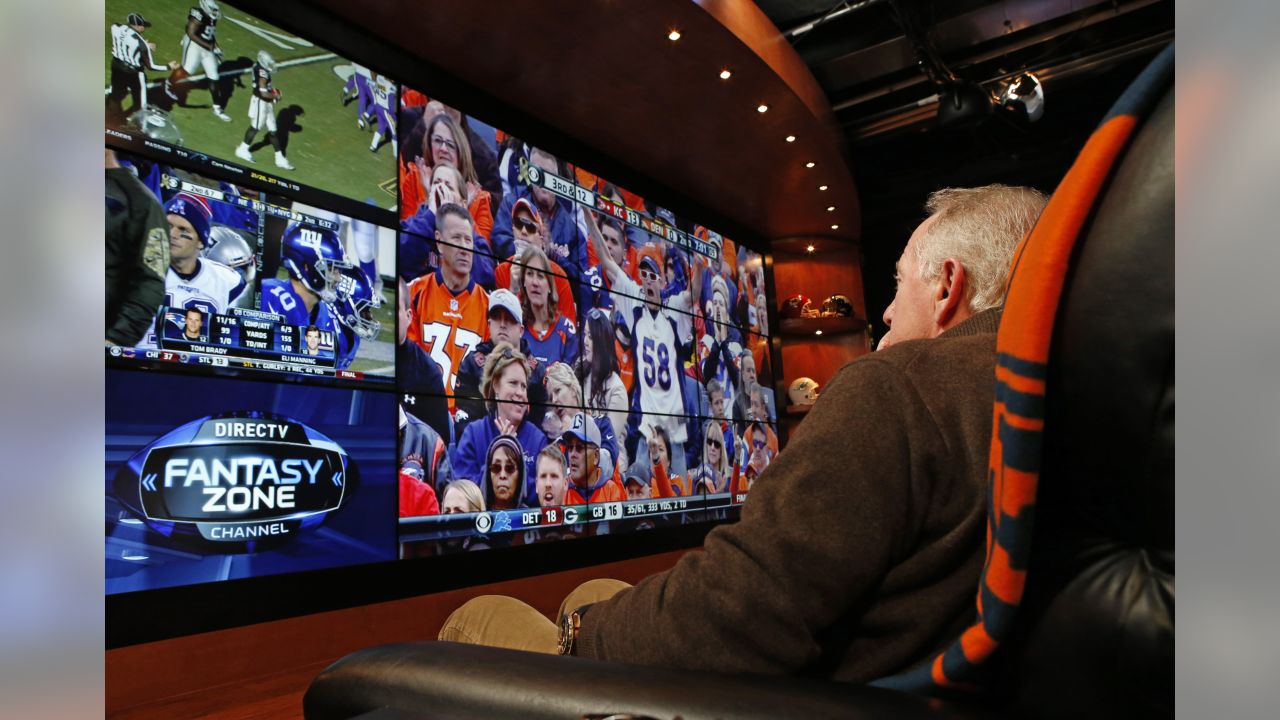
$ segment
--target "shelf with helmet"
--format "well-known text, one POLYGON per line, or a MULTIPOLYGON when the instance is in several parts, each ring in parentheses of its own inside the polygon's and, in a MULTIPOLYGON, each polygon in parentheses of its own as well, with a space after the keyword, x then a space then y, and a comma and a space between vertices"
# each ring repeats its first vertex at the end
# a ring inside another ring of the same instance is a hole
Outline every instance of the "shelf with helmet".
POLYGON ((832 294, 818 306, 803 294, 795 294, 785 300, 780 311, 779 332, 785 336, 815 336, 856 333, 866 329, 867 320, 857 317, 852 303, 846 296, 839 294, 832 294))
POLYGON ((787 414, 793 416, 800 416, 808 413, 818 399, 820 392, 820 384, 811 377, 799 377, 789 383, 787 392, 789 404, 786 409, 787 414))

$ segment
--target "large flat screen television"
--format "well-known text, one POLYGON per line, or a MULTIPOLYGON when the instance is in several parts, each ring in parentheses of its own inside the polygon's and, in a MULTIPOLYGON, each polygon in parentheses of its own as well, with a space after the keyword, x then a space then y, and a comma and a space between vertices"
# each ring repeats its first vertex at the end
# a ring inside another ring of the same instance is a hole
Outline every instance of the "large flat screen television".
POLYGON ((418 592, 529 572, 540 557, 573 555, 582 563, 607 561, 619 538, 638 537, 646 548, 735 516, 756 478, 780 450, 768 262, 759 252, 703 224, 676 198, 667 207, 631 190, 661 188, 661 180, 628 176, 622 185, 592 173, 592 150, 553 152, 517 109, 476 103, 430 71, 409 85, 223 2, 161 0, 124 4, 111 0, 106 7, 106 147, 129 181, 107 185, 108 285, 107 387, 105 513, 110 646, 391 597, 383 586, 411 576, 418 592), (214 597, 229 600, 269 586, 261 609, 158 622, 151 608, 214 597), (324 602, 298 588, 326 587, 324 602))

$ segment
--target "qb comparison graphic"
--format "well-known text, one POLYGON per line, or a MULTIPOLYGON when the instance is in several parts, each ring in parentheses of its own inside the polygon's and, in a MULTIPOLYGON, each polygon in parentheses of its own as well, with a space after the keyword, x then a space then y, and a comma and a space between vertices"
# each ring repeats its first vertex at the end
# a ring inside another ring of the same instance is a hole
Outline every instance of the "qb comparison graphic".
POLYGON ((466 111, 423 87, 401 85, 377 71, 215 0, 107 3, 107 399, 105 478, 108 594, 628 532, 729 518, 779 450, 764 258, 756 252, 466 111))

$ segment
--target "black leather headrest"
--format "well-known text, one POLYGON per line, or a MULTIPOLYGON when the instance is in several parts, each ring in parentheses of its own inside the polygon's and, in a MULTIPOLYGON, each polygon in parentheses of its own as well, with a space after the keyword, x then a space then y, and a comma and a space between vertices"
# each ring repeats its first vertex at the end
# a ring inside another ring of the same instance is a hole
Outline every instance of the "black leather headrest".
POLYGON ((1173 94, 1170 90, 1138 131, 1096 208, 1074 259, 1056 324, 1046 396, 1045 459, 1040 485, 1033 549, 1020 639, 1005 658, 1019 706, 1037 715, 1055 717, 1140 717, 1171 712, 1173 672, 1173 531, 1174 213, 1173 94))

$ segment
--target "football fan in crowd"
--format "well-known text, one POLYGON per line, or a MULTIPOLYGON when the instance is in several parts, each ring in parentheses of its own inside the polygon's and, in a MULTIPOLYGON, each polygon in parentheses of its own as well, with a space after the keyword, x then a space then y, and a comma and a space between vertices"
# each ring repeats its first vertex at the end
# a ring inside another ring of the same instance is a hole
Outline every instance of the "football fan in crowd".
POLYGON ((565 362, 571 365, 576 362, 579 352, 576 326, 573 318, 561 315, 550 262, 546 254, 537 246, 528 246, 519 258, 520 272, 519 295, 523 311, 525 331, 524 336, 528 343, 532 355, 543 363, 565 362))
POLYGON ((565 504, 565 493, 567 488, 568 468, 564 455, 556 445, 547 445, 539 453, 536 459, 536 473, 535 483, 538 506, 543 507, 558 507, 565 504))
MULTIPOLYGON (((522 450, 524 469, 522 475, 527 485, 535 475, 534 458, 548 442, 540 429, 528 421, 528 386, 529 372, 525 356, 508 343, 503 342, 496 345, 486 358, 481 384, 481 392, 486 401, 487 415, 468 424, 459 439, 454 459, 454 472, 457 477, 483 479, 485 470, 482 466, 493 439, 502 434, 516 437, 522 450)), ((534 487, 526 487, 522 496, 532 496, 534 487)))
POLYGON ((435 272, 415 279, 409 284, 410 304, 413 317, 407 336, 422 347, 440 366, 448 391, 454 388, 458 369, 467 352, 484 340, 487 330, 488 292, 471 278, 474 240, 471 217, 462 205, 450 203, 441 207, 435 235, 441 267, 435 272))
POLYGON ((489 447, 485 464, 486 478, 484 485, 486 492, 486 503, 491 510, 508 510, 525 506, 526 488, 524 454, 518 439, 511 435, 502 434, 492 440, 489 447))
POLYGON ((485 512, 486 508, 483 494, 479 486, 474 482, 468 479, 459 479, 448 484, 441 495, 440 513, 445 515, 459 513, 485 512))

